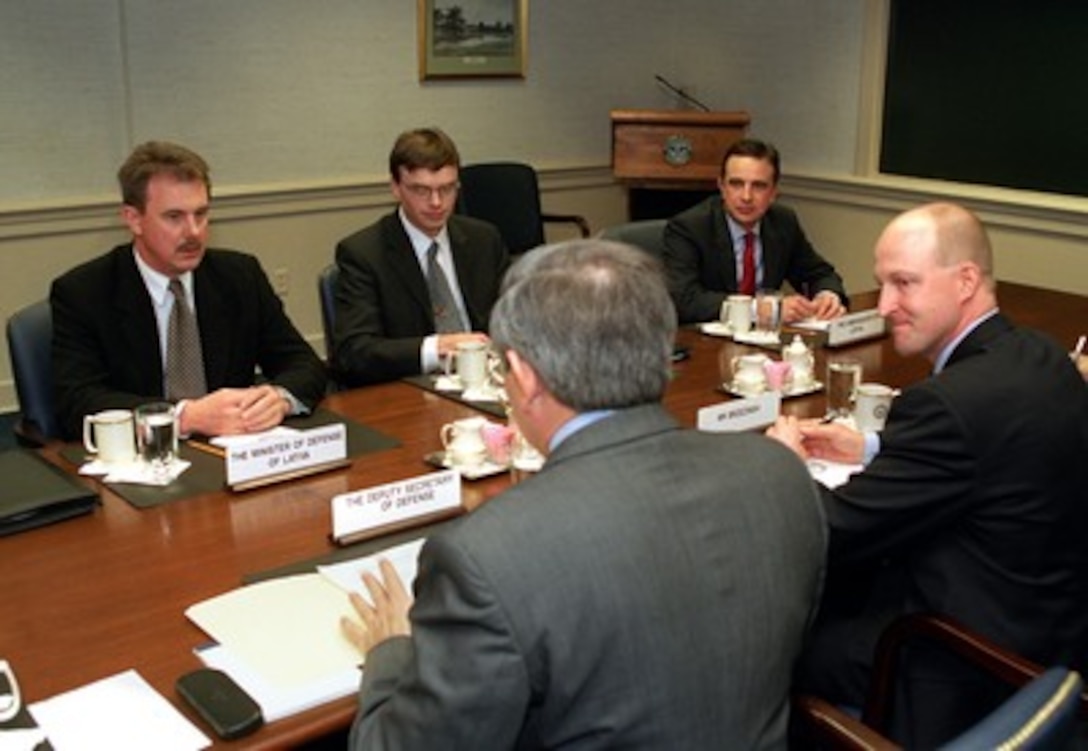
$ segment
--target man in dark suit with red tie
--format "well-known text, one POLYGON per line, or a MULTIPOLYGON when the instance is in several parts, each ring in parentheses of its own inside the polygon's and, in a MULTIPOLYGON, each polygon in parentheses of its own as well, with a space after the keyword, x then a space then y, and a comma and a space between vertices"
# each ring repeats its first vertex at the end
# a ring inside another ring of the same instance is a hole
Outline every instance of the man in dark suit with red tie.
POLYGON ((848 301, 843 282, 833 266, 818 254, 806 237, 793 210, 775 204, 781 159, 772 144, 745 138, 732 145, 724 155, 718 184, 720 196, 713 196, 672 218, 664 230, 664 258, 671 294, 681 322, 718 321, 722 303, 730 293, 754 294, 757 289, 777 289, 787 280, 797 293, 786 296, 783 303, 783 320, 796 321, 807 318, 830 319, 844 314, 848 301))

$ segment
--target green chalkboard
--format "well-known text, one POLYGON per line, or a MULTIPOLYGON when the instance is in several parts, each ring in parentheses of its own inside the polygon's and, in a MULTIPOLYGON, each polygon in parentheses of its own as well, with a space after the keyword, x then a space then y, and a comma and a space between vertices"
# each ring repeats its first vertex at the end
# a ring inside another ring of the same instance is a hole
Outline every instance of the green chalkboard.
POLYGON ((1081 0, 891 0, 880 169, 885 173, 1077 195, 1088 195, 1088 3, 1081 0))

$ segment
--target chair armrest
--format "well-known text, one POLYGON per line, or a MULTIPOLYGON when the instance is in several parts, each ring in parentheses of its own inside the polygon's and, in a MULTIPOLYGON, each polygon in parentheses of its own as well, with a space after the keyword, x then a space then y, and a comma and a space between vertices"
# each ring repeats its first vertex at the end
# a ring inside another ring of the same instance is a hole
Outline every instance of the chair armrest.
MULTIPOLYGON (((1015 688, 1022 687, 1042 674, 1045 668, 997 645, 988 639, 945 617, 932 614, 917 613, 900 617, 884 631, 877 645, 872 680, 862 717, 864 724, 877 728, 886 728, 892 706, 900 651, 908 643, 923 640, 938 644, 984 669, 998 679, 1015 688)), ((1081 718, 1088 717, 1088 697, 1082 694, 1079 711, 1081 718)))
POLYGON ((795 721, 804 734, 805 747, 826 748, 849 751, 898 751, 901 747, 885 738, 853 716, 822 699, 811 695, 798 694, 793 697, 792 702, 795 721))
POLYGON ((541 213, 541 218, 543 222, 575 224, 579 229, 582 238, 588 238, 591 233, 590 226, 584 217, 579 215, 541 213))

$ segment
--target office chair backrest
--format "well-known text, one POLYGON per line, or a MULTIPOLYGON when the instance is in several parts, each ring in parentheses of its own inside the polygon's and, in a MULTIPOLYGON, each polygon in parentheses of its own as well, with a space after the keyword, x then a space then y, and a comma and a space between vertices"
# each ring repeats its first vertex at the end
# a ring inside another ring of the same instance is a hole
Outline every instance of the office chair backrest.
POLYGON ((48 440, 61 437, 61 433, 54 406, 52 368, 52 315, 49 300, 42 300, 18 311, 8 319, 6 329, 9 351, 16 391, 22 417, 15 428, 17 438, 24 444, 40 445, 48 440))
POLYGON ((488 221, 497 227, 511 254, 519 254, 543 244, 545 237, 537 173, 530 165, 512 162, 494 162, 462 166, 459 171, 460 188, 457 213, 488 221))
POLYGON ((600 237, 626 243, 641 248, 660 260, 664 254, 663 241, 664 229, 668 219, 650 219, 646 220, 635 221, 609 227, 601 231, 600 237))
POLYGON ((983 720, 955 739, 941 747, 941 751, 973 751, 977 749, 1008 749, 1044 751, 1069 748, 1076 735, 1077 713, 1083 684, 1078 672, 1054 666, 1020 689, 983 720))
POLYGON ((339 272, 338 266, 334 263, 327 266, 318 274, 318 288, 325 344, 326 360, 331 365, 333 354, 333 336, 335 325, 335 298, 339 272))

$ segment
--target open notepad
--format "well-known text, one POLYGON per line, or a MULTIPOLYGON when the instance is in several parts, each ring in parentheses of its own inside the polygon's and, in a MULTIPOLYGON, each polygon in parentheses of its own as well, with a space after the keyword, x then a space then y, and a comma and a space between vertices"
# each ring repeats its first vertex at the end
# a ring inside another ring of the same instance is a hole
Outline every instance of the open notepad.
POLYGON ((362 656, 341 634, 340 617, 357 618, 347 598, 348 591, 365 591, 360 580, 364 570, 378 574, 378 561, 386 557, 409 589, 416 576, 421 539, 368 556, 318 568, 316 572, 276 578, 248 585, 188 607, 185 615, 217 642, 197 649, 198 656, 207 665, 227 672, 261 707, 265 720, 270 722, 350 694, 358 690, 362 656))

